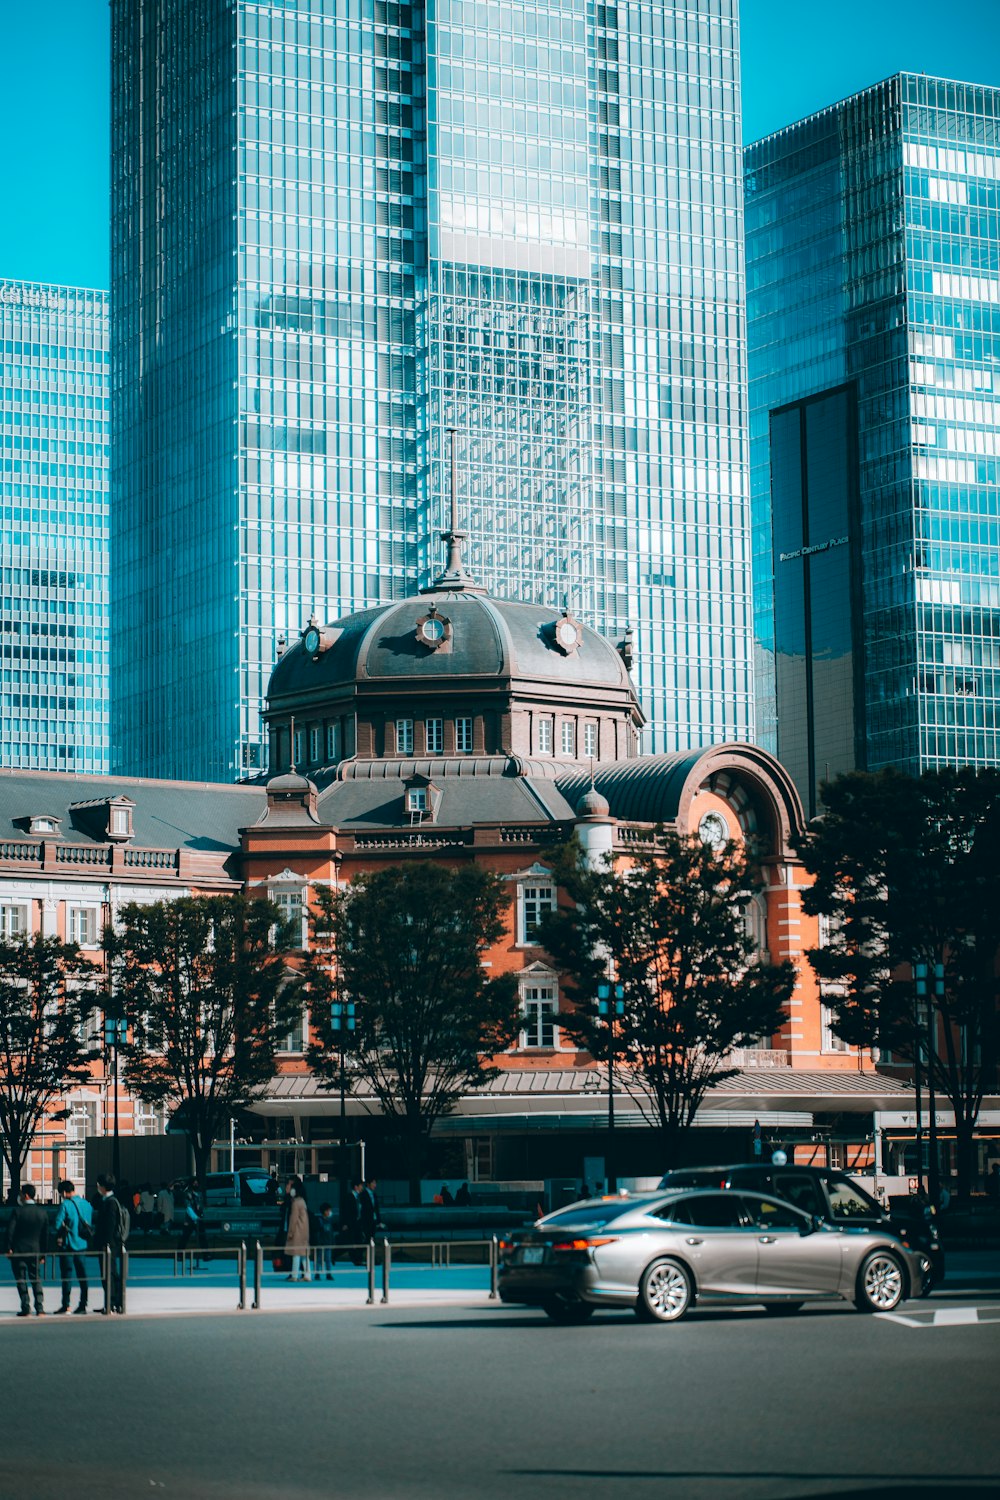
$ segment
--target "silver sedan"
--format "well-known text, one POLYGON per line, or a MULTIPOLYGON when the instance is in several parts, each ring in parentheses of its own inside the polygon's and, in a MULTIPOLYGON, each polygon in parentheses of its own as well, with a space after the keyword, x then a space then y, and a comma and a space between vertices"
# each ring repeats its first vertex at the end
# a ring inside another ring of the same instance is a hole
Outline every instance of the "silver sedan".
POLYGON ((908 1248, 894 1233, 878 1226, 833 1226, 776 1198, 748 1191, 676 1191, 588 1200, 549 1215, 502 1246, 498 1294, 505 1303, 542 1307, 556 1322, 582 1322, 600 1306, 631 1306, 642 1319, 674 1323, 697 1303, 753 1302, 775 1313, 795 1311, 809 1300, 837 1298, 853 1301, 861 1312, 889 1312, 908 1296, 919 1296, 931 1268, 925 1256, 908 1248))

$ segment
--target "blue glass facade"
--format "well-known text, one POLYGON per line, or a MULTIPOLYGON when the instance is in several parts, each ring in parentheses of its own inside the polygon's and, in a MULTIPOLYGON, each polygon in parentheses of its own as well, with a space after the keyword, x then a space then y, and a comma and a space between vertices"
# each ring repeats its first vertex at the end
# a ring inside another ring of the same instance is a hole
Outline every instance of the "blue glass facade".
POLYGON ((106 292, 0 279, 0 766, 100 773, 108 769, 108 483, 109 399, 108 308, 106 292))
POLYGON ((470 566, 494 593, 571 607, 616 640, 632 625, 650 749, 747 736, 752 717, 738 52, 735 0, 597 6, 590 0, 304 0, 296 5, 113 2, 115 513, 114 763, 133 773, 226 778, 264 767, 261 703, 280 637, 298 631, 313 610, 328 619, 407 593, 438 570, 448 496, 447 430, 454 427, 470 566))
POLYGON ((747 148, 745 164, 758 739, 791 766, 808 806, 815 806, 817 782, 842 769, 896 765, 910 772, 941 765, 1000 764, 1000 556, 997 423, 1000 403, 1000 91, 904 73, 747 148), (807 629, 819 599, 833 628, 811 639, 807 629), (810 697, 809 680, 827 687, 810 697), (833 420, 836 441, 819 418, 833 420))

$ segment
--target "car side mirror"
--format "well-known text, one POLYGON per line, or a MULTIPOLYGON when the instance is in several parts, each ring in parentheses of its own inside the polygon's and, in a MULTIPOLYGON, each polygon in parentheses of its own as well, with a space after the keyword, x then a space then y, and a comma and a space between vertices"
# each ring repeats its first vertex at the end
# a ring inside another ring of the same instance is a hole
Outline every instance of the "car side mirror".
POLYGON ((803 1237, 819 1231, 824 1227, 824 1220, 820 1215, 811 1214, 803 1224, 799 1232, 803 1237))

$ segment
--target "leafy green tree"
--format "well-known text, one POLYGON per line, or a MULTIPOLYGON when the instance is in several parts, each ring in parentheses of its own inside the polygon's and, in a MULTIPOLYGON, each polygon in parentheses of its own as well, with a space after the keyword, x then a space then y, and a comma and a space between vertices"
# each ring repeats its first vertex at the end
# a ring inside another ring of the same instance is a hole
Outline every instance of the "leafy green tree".
POLYGON ((302 977, 287 961, 297 937, 272 902, 235 895, 125 905, 105 937, 110 979, 109 1011, 128 1020, 128 1038, 122 1049, 125 1083, 136 1096, 148 1103, 173 1105, 192 1146, 198 1177, 204 1179, 213 1142, 228 1129, 228 1121, 256 1099, 276 1075, 276 1049, 302 1017, 302 977))
POLYGON ((824 813, 811 823, 799 841, 799 854, 815 882, 803 895, 805 909, 825 918, 825 941, 808 955, 819 977, 835 986, 825 993, 837 1034, 853 1044, 885 1051, 929 1070, 938 1093, 947 1096, 955 1116, 959 1194, 969 1192, 975 1131, 984 1093, 995 1085, 1000 1045, 1000 777, 998 770, 945 769, 913 778, 892 770, 842 775, 823 789, 824 813), (927 1000, 918 994, 918 965, 929 975, 927 1000))
POLYGON ((513 1042, 518 1026, 517 986, 513 975, 489 977, 483 966, 484 954, 504 935, 503 911, 511 897, 503 879, 472 864, 453 870, 427 862, 390 867, 361 875, 340 891, 317 887, 314 937, 308 964, 312 1036, 311 1065, 332 1086, 339 1086, 340 1038, 331 1028, 330 1005, 335 998, 354 1003, 356 1028, 351 1041, 350 1079, 363 1079, 396 1129, 406 1154, 411 1203, 418 1204, 426 1143, 436 1122, 451 1111, 462 1093, 484 1087, 499 1072, 488 1060, 513 1042))
POLYGON ((100 1054, 83 1041, 88 1017, 96 1003, 102 975, 82 955, 76 944, 65 943, 54 937, 37 936, 8 939, 0 943, 0 1146, 16 1195, 30 1148, 51 1104, 71 1088, 90 1079, 90 1063, 100 1054))
POLYGON ((629 869, 616 868, 609 857, 596 868, 588 867, 575 843, 560 852, 556 876, 572 901, 544 921, 539 936, 558 967, 568 976, 567 991, 575 1002, 575 1012, 562 1019, 563 1028, 596 1058, 621 1057, 620 1079, 647 1119, 661 1131, 668 1163, 674 1162, 708 1089, 737 1070, 725 1064, 735 1049, 771 1035, 782 1025, 795 978, 793 965, 764 962, 747 931, 746 910, 762 880, 735 843, 716 851, 699 838, 660 831, 652 846, 635 856, 629 869), (598 1011, 598 986, 610 979, 622 987, 622 1014, 612 1028, 598 1011))

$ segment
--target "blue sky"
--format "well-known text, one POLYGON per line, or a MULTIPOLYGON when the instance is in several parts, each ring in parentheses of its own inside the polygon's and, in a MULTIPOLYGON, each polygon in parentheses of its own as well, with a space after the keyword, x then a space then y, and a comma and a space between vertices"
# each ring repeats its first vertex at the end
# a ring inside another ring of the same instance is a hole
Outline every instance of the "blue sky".
MULTIPOLYGON (((107 170, 108 0, 46 0, 45 5, 0 0, 0 197, 0 276, 102 287, 108 283, 107 170)), ((748 141, 790 123, 902 68, 957 78, 1000 85, 1000 0, 742 0, 744 136, 748 141)))

